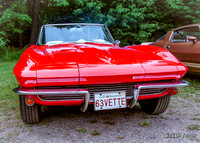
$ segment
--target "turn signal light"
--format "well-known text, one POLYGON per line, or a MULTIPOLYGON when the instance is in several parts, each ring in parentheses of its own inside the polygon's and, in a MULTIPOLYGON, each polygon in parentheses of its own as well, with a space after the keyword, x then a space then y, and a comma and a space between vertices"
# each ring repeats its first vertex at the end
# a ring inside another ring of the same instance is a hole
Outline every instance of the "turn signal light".
POLYGON ((28 106, 33 106, 35 102, 33 98, 29 97, 28 97, 25 102, 28 106))
POLYGON ((178 93, 178 89, 174 88, 171 90, 171 94, 173 95, 176 95, 178 93))

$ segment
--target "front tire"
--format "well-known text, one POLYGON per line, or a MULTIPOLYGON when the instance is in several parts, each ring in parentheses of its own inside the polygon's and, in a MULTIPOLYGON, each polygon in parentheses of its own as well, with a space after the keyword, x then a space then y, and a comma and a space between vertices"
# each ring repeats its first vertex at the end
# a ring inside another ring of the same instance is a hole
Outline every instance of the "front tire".
POLYGON ((157 115, 162 113, 165 112, 170 102, 171 97, 170 95, 166 95, 158 98, 152 99, 143 100, 139 101, 141 107, 144 112, 152 115, 157 115))
POLYGON ((32 106, 30 106, 26 105, 25 100, 25 96, 23 95, 19 95, 20 109, 21 119, 22 117, 23 122, 27 124, 31 124, 38 123, 40 121, 40 117, 41 111, 40 105, 36 104, 35 104, 32 106))

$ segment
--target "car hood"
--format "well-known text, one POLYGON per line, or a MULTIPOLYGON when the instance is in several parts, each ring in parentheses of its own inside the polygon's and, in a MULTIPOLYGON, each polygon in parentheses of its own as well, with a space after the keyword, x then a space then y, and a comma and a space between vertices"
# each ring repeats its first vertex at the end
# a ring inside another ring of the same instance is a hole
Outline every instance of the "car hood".
POLYGON ((176 79, 182 76, 179 69, 186 72, 186 69, 177 59, 164 49, 154 46, 129 46, 121 48, 119 46, 110 44, 81 43, 77 44, 63 44, 43 47, 45 52, 48 57, 48 60, 44 60, 39 62, 37 66, 37 81, 39 86, 73 85, 96 84, 103 84, 131 82, 138 82, 155 80, 159 80, 176 79))

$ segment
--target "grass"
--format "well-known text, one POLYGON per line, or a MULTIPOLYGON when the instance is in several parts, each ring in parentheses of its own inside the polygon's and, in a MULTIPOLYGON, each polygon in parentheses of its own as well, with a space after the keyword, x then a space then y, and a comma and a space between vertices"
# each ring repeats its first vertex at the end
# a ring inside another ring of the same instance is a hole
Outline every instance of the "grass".
POLYGON ((159 117, 162 119, 166 119, 166 120, 170 118, 168 117, 163 116, 159 117))
POLYGON ((10 117, 6 117, 2 119, 5 121, 7 121, 11 119, 10 117))
POLYGON ((47 129, 49 125, 49 124, 47 122, 45 125, 47 129))
POLYGON ((190 84, 189 86, 182 88, 177 88, 179 89, 179 93, 174 97, 180 97, 184 99, 190 100, 197 103, 200 103, 200 98, 199 100, 200 92, 200 76, 198 75, 193 75, 189 74, 185 76, 184 79, 185 80, 189 82, 190 84))
POLYGON ((200 121, 200 118, 194 117, 191 119, 194 120, 200 121))
POLYGON ((193 116, 200 116, 200 114, 193 114, 193 116))
POLYGON ((166 114, 170 115, 173 115, 175 112, 173 110, 169 109, 169 112, 166 114))
POLYGON ((193 130, 200 130, 200 125, 198 124, 192 124, 188 126, 188 129, 193 130))
POLYGON ((22 128, 23 126, 24 125, 18 124, 17 123, 16 127, 22 128))
POLYGON ((25 124, 27 128, 28 127, 33 127, 33 124, 25 124))
POLYGON ((10 62, 4 62, 0 63, 0 108, 2 113, 7 116, 11 116, 14 114, 14 116, 16 116, 19 110, 19 108, 18 95, 13 92, 12 90, 18 86, 17 82, 13 73, 13 69, 17 61, 14 61, 10 62), (12 111, 12 114, 10 115, 9 112, 12 111))
POLYGON ((92 132, 93 137, 94 136, 100 135, 99 131, 95 130, 92 132))
POLYGON ((24 50, 25 49, 21 49, 6 47, 2 47, 4 48, 0 48, 0 61, 14 61, 19 59, 24 50))
POLYGON ((7 137, 10 137, 8 138, 18 135, 18 133, 9 133, 8 132, 7 137))
POLYGON ((147 126, 152 127, 152 125, 150 121, 144 121, 146 122, 142 122, 141 121, 140 126, 147 126))
POLYGON ((35 131, 33 129, 29 129, 29 132, 33 133, 35 131))
POLYGON ((22 116, 18 114, 13 117, 16 119, 20 119, 21 117, 22 116))
POLYGON ((86 131, 86 129, 84 128, 79 129, 75 130, 78 131, 80 133, 85 133, 86 131))

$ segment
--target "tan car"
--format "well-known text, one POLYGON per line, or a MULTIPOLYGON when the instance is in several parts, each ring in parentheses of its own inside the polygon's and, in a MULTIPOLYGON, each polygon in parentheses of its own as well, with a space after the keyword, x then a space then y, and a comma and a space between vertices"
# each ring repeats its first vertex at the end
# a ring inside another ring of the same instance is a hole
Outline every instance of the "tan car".
POLYGON ((193 25, 188 25, 176 28, 170 31, 164 36, 160 39, 150 45, 154 45, 162 47, 166 49, 176 56, 176 57, 188 67, 188 71, 192 73, 199 74, 200 74, 200 24, 191 24, 193 25))

